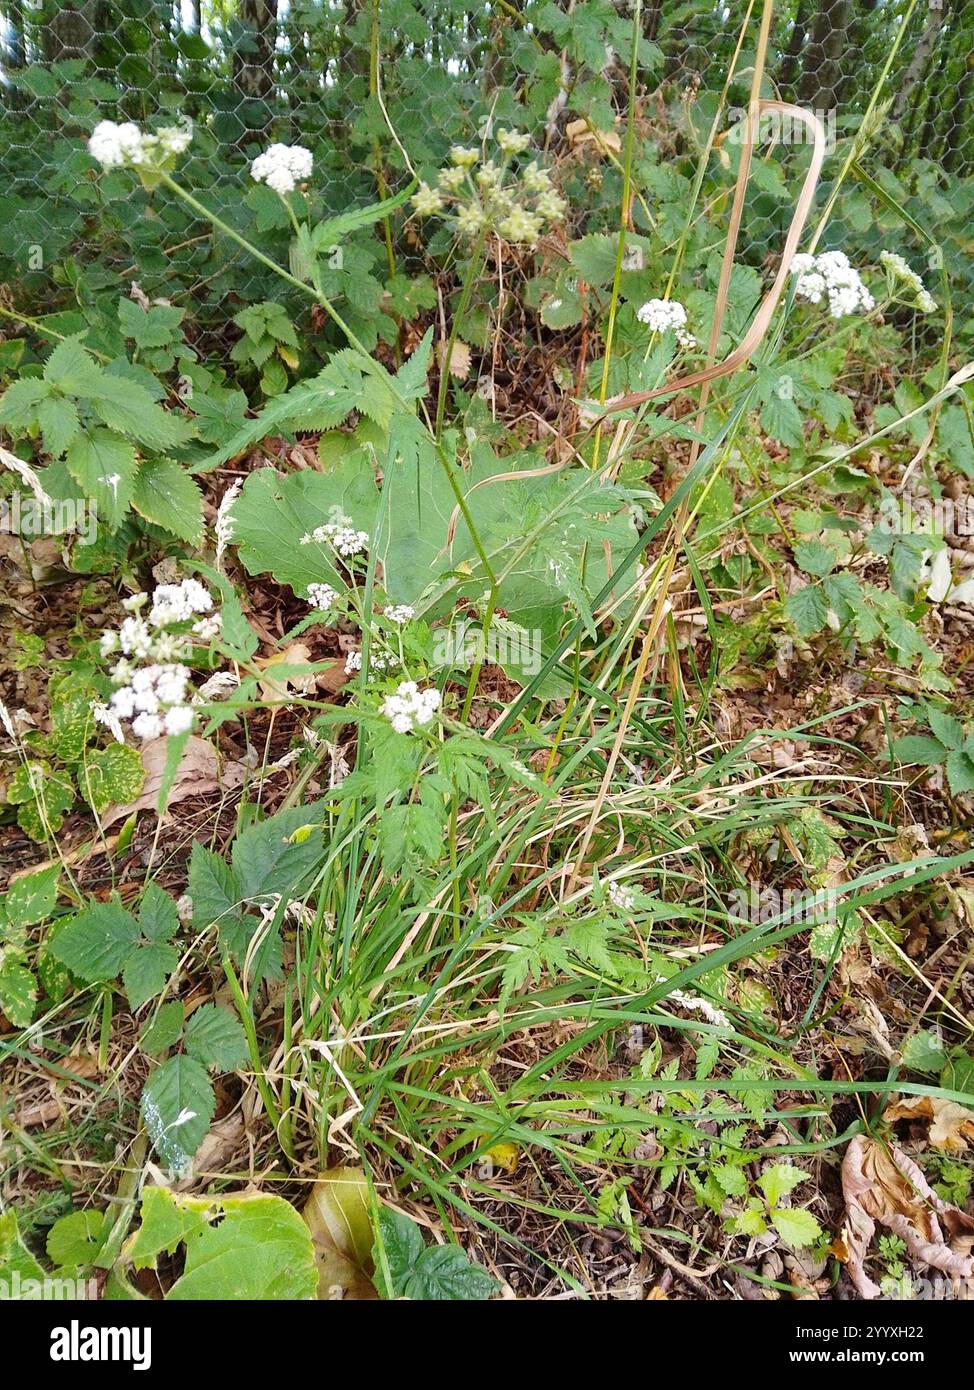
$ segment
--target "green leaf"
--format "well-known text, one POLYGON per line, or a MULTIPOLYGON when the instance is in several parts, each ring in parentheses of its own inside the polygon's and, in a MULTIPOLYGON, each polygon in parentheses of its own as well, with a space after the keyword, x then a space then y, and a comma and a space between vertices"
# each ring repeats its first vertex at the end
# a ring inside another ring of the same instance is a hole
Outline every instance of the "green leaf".
POLYGON ((232 1070, 246 1060, 248 1051, 245 1033, 239 1021, 228 1008, 211 1003, 203 1005, 192 1014, 184 1034, 184 1045, 187 1051, 205 1065, 224 1071, 232 1070))
POLYGON ((11 959, 6 959, 0 967, 0 1009, 15 1028, 26 1028, 32 1022, 37 994, 36 981, 30 970, 11 959))
POLYGON ((242 891, 233 871, 220 856, 205 848, 200 841, 194 840, 191 854, 188 889, 193 905, 193 924, 204 927, 216 922, 222 923, 239 919, 242 891))
POLYGON ((139 1042, 144 1051, 151 1054, 161 1054, 176 1044, 182 1035, 185 1018, 185 1011, 183 1003, 177 1000, 164 1003, 159 1006, 141 1032, 139 1042))
POLYGON ((202 496, 198 486, 182 466, 167 457, 143 461, 136 474, 132 496, 132 506, 144 518, 190 544, 198 543, 202 536, 203 523, 202 496))
POLYGON ((215 1110, 215 1095, 205 1068, 194 1058, 179 1054, 166 1060, 151 1074, 142 1094, 141 1108, 147 1131, 160 1158, 173 1172, 184 1171, 208 1130, 215 1110))
POLYGON ((95 983, 114 979, 120 974, 139 941, 139 928, 135 919, 121 904, 116 897, 109 902, 94 904, 80 912, 61 929, 48 945, 50 952, 68 968, 72 974, 85 981, 95 983))
POLYGON ((106 429, 94 428, 76 438, 67 451, 65 462, 71 476, 87 497, 94 500, 100 517, 104 517, 112 527, 117 527, 123 519, 131 500, 136 472, 136 453, 131 444, 106 429))
POLYGON ((168 941, 178 930, 178 914, 175 902, 156 882, 150 882, 144 890, 139 907, 139 923, 143 935, 152 941, 168 941))
POLYGON ((959 750, 964 746, 965 734, 964 728, 960 721, 951 715, 931 707, 927 709, 927 721, 931 730, 936 738, 949 750, 959 750))
POLYGON ((923 1029, 912 1036, 902 1050, 902 1065, 909 1070, 924 1073, 940 1072, 945 1064, 945 1051, 942 1038, 931 1030, 923 1029))
POLYGON ((806 573, 818 578, 825 578, 835 568, 836 556, 828 547, 818 541, 806 540, 796 544, 793 551, 796 564, 806 573))
POLYGON ((758 1180, 758 1185, 762 1190, 770 1206, 775 1206, 782 1197, 808 1178, 808 1174, 794 1165, 783 1163, 773 1166, 762 1173, 758 1180))
POLYGON ((99 382, 97 389, 90 392, 94 408, 104 423, 117 432, 128 436, 151 449, 165 451, 175 448, 192 438, 196 427, 183 416, 167 411, 156 402, 145 388, 126 378, 104 375, 99 382))
POLYGON ((103 376, 103 372, 83 346, 80 335, 66 339, 57 345, 48 358, 43 370, 44 381, 73 396, 85 396, 98 386, 103 376))
POLYGON ((415 179, 397 194, 375 204, 362 208, 354 209, 316 224, 312 230, 313 241, 317 251, 327 250, 353 232, 373 225, 403 205, 416 189, 415 179))
POLYGON ((823 1232, 818 1222, 811 1212, 800 1208, 774 1208, 770 1213, 772 1223, 786 1242, 794 1248, 803 1248, 813 1245, 822 1238, 823 1232))
POLYGON ((793 622, 800 635, 807 638, 815 635, 825 626, 828 616, 828 605, 820 585, 806 585, 789 594, 784 603, 784 611, 789 620, 793 622))
POLYGON ((128 958, 123 969, 123 980, 131 1010, 136 1010, 149 999, 161 993, 178 964, 179 956, 174 947, 160 942, 152 942, 137 947, 128 958))
POLYGON ((80 432, 80 422, 77 408, 74 402, 62 397, 48 397, 39 403, 37 417, 44 436, 44 445, 47 452, 54 457, 62 455, 80 432))
POLYGON ((462 1250, 452 1244, 426 1248, 408 1276, 403 1292, 407 1298, 417 1301, 477 1301, 489 1299, 502 1285, 482 1267, 470 1261, 462 1250))
POLYGON ((140 794, 145 780, 145 771, 140 754, 136 749, 116 742, 105 749, 89 752, 78 770, 79 785, 88 803, 99 815, 111 805, 131 803, 140 794))
POLYGON ((935 739, 922 735, 909 735, 894 740, 892 747, 893 756, 897 761, 909 765, 932 766, 941 764, 946 760, 947 750, 935 739))
POLYGON ((74 803, 75 791, 66 773, 54 770, 46 759, 20 764, 7 786, 7 801, 20 807, 17 818, 19 826, 33 839, 40 842, 57 832, 63 823, 65 811, 74 803))
POLYGON ((31 428, 38 423, 40 403, 50 397, 51 389, 47 383, 37 378, 23 378, 11 384, 0 399, 0 424, 4 425, 13 433, 18 434, 31 428))
POLYGON ((966 751, 953 751, 948 754, 946 765, 947 777, 951 792, 955 796, 974 791, 974 759, 966 751))
POLYGON ((47 1255, 55 1266, 64 1267, 91 1265, 97 1257, 105 1231, 106 1219, 104 1211, 92 1210, 72 1212, 56 1221, 48 1233, 46 1244, 47 1255))
POLYGON ((56 902, 60 865, 56 864, 24 876, 14 881, 3 901, 3 912, 10 927, 24 927, 41 923, 50 917, 56 902))
POLYGON ((402 1294, 409 1275, 424 1250, 424 1242, 419 1226, 407 1216, 384 1206, 377 1215, 379 1229, 373 1254, 377 1285, 385 1298, 394 1299, 402 1294), (391 1287, 385 1283, 383 1256, 391 1282, 391 1287))
POLYGON ((311 806, 298 806, 280 812, 246 829, 236 837, 231 854, 234 873, 241 890, 240 896, 249 899, 264 895, 279 894, 297 898, 310 875, 319 865, 323 856, 322 836, 319 828, 294 843, 290 838, 295 831, 320 820, 322 809, 311 806))
POLYGON ((186 1250, 183 1273, 166 1295, 169 1301, 283 1301, 316 1299, 318 1280, 310 1231, 297 1212, 282 1198, 273 1195, 191 1198, 175 1196, 167 1191, 147 1205, 143 1200, 143 1226, 128 1250, 133 1259, 142 1264, 153 1249, 172 1249, 183 1240, 186 1250))

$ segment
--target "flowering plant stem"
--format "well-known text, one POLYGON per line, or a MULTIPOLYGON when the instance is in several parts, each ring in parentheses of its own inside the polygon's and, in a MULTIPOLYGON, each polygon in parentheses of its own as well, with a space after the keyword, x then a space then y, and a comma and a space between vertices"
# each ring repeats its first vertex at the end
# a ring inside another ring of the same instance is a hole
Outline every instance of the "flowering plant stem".
MULTIPOLYGON (((371 356, 361 341, 323 292, 297 278, 265 254, 182 187, 169 174, 161 173, 160 182, 180 198, 201 217, 228 236, 268 269, 321 306, 344 335, 353 348, 367 358, 371 356)), ((492 593, 496 586, 496 577, 475 527, 465 498, 457 480, 448 455, 436 435, 430 431, 430 437, 438 458, 444 470, 489 581, 492 593)), ((392 386, 393 393, 404 410, 408 410, 410 406, 392 386)))

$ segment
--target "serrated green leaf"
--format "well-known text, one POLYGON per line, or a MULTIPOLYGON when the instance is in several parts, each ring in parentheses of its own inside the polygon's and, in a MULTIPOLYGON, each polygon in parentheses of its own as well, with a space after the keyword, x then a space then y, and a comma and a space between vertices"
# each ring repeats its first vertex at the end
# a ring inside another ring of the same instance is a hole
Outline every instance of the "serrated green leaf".
POLYGON ((815 635, 825 626, 828 616, 828 605, 821 587, 817 585, 805 585, 790 593, 784 602, 784 611, 789 620, 793 622, 800 635, 807 638, 815 635))
POLYGON ((203 1005, 192 1014, 185 1030, 184 1045, 187 1051, 205 1065, 224 1071, 232 1070, 246 1060, 248 1053, 246 1035, 237 1017, 227 1008, 210 1003, 203 1005))
POLYGON ((0 1009, 15 1028, 26 1028, 32 1022, 37 996, 36 980, 30 970, 15 961, 8 959, 0 966, 0 1009))
POLYGON ((194 1058, 184 1055, 169 1058, 152 1072, 142 1094, 141 1109, 148 1133, 158 1155, 171 1171, 179 1171, 185 1168, 208 1131, 215 1109, 215 1095, 205 1068, 194 1058))
POLYGON ((15 880, 2 901, 3 913, 10 927, 26 927, 43 922, 50 917, 56 902, 60 865, 55 863, 47 868, 23 876, 15 880))
POLYGON ((56 1221, 48 1233, 46 1244, 47 1255, 54 1265, 59 1267, 84 1266, 92 1264, 100 1250, 106 1223, 105 1213, 98 1210, 89 1210, 72 1212, 56 1221))
POLYGON ((203 527, 202 496, 198 486, 182 466, 170 459, 160 458, 142 461, 134 480, 131 503, 135 510, 147 520, 190 544, 199 543, 203 527))
POLYGON ((157 941, 137 946, 128 957, 123 970, 123 980, 130 1008, 135 1011, 148 1000, 161 993, 178 965, 179 955, 173 946, 157 941))
POLYGON ((763 1172, 757 1180, 770 1206, 775 1206, 782 1197, 808 1178, 808 1174, 794 1165, 783 1163, 774 1165, 763 1172))
POLYGON ((794 1248, 805 1248, 813 1245, 823 1237, 822 1228, 811 1212, 800 1208, 775 1208, 770 1213, 771 1221, 783 1239, 794 1248))
POLYGON ((57 935, 48 939, 48 950, 78 978, 93 983, 114 979, 119 975, 139 941, 139 928, 135 919, 116 898, 106 903, 96 903, 81 911, 61 928, 57 935))
POLYGON ((185 1008, 181 1001, 176 1000, 160 1004, 140 1034, 139 1042, 144 1051, 151 1054, 161 1054, 175 1045, 182 1035, 185 1018, 185 1008))

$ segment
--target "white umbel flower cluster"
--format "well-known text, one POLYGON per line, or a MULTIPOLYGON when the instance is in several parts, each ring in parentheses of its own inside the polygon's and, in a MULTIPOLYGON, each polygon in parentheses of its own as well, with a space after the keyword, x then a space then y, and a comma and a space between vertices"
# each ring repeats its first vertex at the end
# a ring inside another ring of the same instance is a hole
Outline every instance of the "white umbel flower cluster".
POLYGON ((407 681, 399 684, 396 693, 384 697, 382 712, 397 733, 413 733, 416 728, 427 725, 433 720, 442 703, 440 692, 432 688, 420 689, 415 681, 407 681))
POLYGON ((350 518, 344 516, 339 520, 327 523, 302 536, 300 543, 305 546, 312 543, 329 544, 341 558, 350 558, 366 550, 369 543, 368 532, 355 529, 350 518))
POLYGON ((679 301, 652 299, 641 306, 635 315, 640 322, 647 325, 652 331, 662 333, 671 329, 675 331, 676 338, 681 347, 689 349, 697 346, 695 337, 686 330, 687 311, 679 301))
POLYGON ((925 287, 921 278, 909 265, 903 257, 894 252, 884 251, 880 255, 880 262, 887 271, 892 287, 899 281, 906 287, 909 297, 921 313, 930 313, 936 310, 937 304, 925 287))
POLYGON ((310 583, 308 587, 308 600, 313 607, 322 612, 329 611, 339 596, 337 592, 332 586, 325 583, 310 583))
POLYGON ((298 181, 310 178, 313 167, 313 156, 309 150, 299 145, 291 146, 276 142, 251 162, 250 175, 257 182, 264 183, 282 197, 295 190, 298 181))
POLYGON ((415 610, 412 605, 404 604, 387 607, 384 611, 384 616, 392 622, 398 625, 402 625, 412 620, 415 615, 415 610))
POLYGON ((818 305, 827 297, 830 315, 837 318, 858 313, 869 313, 875 306, 875 300, 844 252, 830 251, 819 255, 799 254, 792 259, 789 272, 797 278, 795 293, 798 300, 818 305))
POLYGON ((188 578, 177 584, 160 584, 151 597, 140 592, 124 602, 128 613, 117 632, 106 631, 99 645, 103 656, 121 653, 110 673, 116 688, 107 705, 92 704, 94 719, 105 725, 119 742, 124 741, 123 722, 130 722, 133 734, 144 741, 188 732, 193 722, 193 696, 188 668, 181 662, 189 655, 192 634, 207 641, 220 630, 220 614, 214 611, 213 596, 199 580, 188 578), (173 627, 187 627, 190 633, 168 631, 173 627), (148 605, 147 618, 140 613, 148 605))
POLYGON ((133 122, 118 123, 105 119, 96 125, 88 142, 89 153, 106 169, 129 166, 139 167, 161 165, 171 157, 185 152, 192 140, 193 130, 191 121, 185 120, 178 126, 163 127, 154 133, 145 133, 133 122))
POLYGON ((635 906, 636 896, 632 889, 616 882, 608 884, 607 895, 612 905, 621 912, 631 912, 635 906))

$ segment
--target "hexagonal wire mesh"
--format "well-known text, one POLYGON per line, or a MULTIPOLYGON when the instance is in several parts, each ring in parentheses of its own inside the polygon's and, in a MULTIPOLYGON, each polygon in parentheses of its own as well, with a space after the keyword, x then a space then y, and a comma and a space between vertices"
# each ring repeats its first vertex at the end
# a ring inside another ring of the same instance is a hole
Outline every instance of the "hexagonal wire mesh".
MULTIPOLYGON (((130 174, 96 177, 83 138, 104 115, 146 123, 182 112, 195 120, 199 133, 181 175, 232 225, 265 231, 273 219, 245 176, 246 161, 271 139, 298 140, 313 147, 329 211, 366 201, 402 181, 403 158, 390 134, 390 124, 419 171, 435 169, 451 140, 470 139, 492 115, 530 124, 550 153, 564 147, 566 124, 581 115, 602 130, 625 115, 629 74, 613 47, 632 25, 632 0, 501 0, 487 7, 479 0, 70 0, 0 0, 0 144, 4 195, 0 215, 0 277, 51 308, 94 260, 115 275, 140 273, 147 292, 202 302, 266 292, 264 277, 233 244, 135 187, 130 174)), ((776 7, 765 88, 819 112, 834 139, 852 135, 871 112, 869 163, 896 196, 912 200, 918 218, 963 238, 970 198, 944 198, 944 189, 974 173, 974 0, 785 0, 776 7)), ((726 75, 736 61, 713 161, 732 167, 735 113, 746 101, 760 5, 752 5, 744 41, 736 54, 742 13, 719 2, 648 0, 643 5, 638 100, 644 138, 655 143, 661 160, 693 158, 706 137, 726 75)), ((770 126, 749 195, 739 254, 757 263, 778 245, 791 208, 786 176, 791 131, 770 126)), ((834 209, 837 233, 869 241, 872 205, 850 179, 834 209)))

